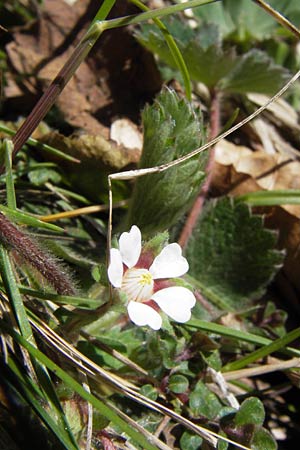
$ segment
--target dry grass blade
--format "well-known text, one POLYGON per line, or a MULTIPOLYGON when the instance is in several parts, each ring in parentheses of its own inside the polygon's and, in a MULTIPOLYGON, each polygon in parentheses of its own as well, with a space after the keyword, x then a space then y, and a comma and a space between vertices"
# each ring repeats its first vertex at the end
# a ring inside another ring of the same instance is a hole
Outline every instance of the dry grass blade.
POLYGON ((247 377, 251 377, 265 374, 277 371, 280 371, 295 368, 300 368, 300 358, 293 358, 286 361, 282 361, 263 365, 256 367, 227 372, 222 375, 226 381, 236 380, 247 377))
POLYGON ((147 407, 171 418, 198 434, 214 447, 216 447, 218 439, 220 439, 234 445, 238 448, 249 450, 249 448, 211 431, 194 423, 172 410, 158 403, 147 398, 139 393, 137 387, 121 378, 103 369, 77 350, 38 318, 37 320, 31 320, 32 325, 40 335, 48 344, 62 355, 72 364, 84 373, 99 382, 99 378, 113 388, 118 392, 147 407))

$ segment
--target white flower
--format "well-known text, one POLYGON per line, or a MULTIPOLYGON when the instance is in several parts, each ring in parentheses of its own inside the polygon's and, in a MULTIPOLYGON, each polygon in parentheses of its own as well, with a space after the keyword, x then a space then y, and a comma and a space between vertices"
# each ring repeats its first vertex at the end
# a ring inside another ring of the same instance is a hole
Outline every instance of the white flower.
POLYGON ((123 291, 127 295, 128 301, 127 309, 129 317, 136 325, 141 326, 147 325, 156 330, 161 329, 162 319, 159 312, 159 308, 174 320, 181 323, 188 321, 191 316, 191 308, 195 305, 196 300, 192 292, 185 287, 172 285, 166 279, 179 277, 185 274, 189 268, 187 260, 182 255, 181 247, 176 243, 167 245, 154 260, 149 262, 149 254, 142 252, 141 233, 138 227, 134 225, 129 232, 122 233, 119 240, 119 249, 111 248, 110 253, 110 263, 108 269, 108 277, 113 286, 123 291))

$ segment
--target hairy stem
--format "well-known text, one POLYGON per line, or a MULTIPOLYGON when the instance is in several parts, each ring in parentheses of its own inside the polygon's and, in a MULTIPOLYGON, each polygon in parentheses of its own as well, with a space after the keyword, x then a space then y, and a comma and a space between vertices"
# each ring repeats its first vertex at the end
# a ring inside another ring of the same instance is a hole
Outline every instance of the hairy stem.
POLYGON ((47 254, 26 234, 9 221, 1 212, 0 215, 0 240, 5 244, 12 248, 34 267, 49 283, 56 291, 59 295, 75 295, 75 290, 68 276, 63 269, 58 265, 57 261, 47 254))

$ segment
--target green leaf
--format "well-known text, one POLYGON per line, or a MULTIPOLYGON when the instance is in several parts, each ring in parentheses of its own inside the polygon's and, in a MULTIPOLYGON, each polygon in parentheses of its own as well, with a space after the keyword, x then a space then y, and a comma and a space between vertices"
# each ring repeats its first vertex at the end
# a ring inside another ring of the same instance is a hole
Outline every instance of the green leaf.
POLYGON ((274 439, 270 433, 265 429, 264 428, 260 428, 256 430, 255 430, 253 438, 251 444, 251 449, 254 450, 275 450, 277 449, 277 445, 274 439))
POLYGON ((180 448, 183 450, 198 450, 203 441, 201 437, 197 435, 193 434, 189 431, 185 431, 182 435, 180 439, 180 448))
POLYGON ((232 70, 222 79, 218 85, 218 88, 227 92, 236 93, 244 93, 251 92, 262 93, 271 95, 278 91, 289 78, 289 74, 287 70, 280 66, 275 64, 267 54, 257 49, 253 49, 239 58, 232 70))
POLYGON ((38 167, 33 170, 32 170, 28 173, 28 177, 31 182, 32 183, 38 186, 41 186, 50 181, 51 182, 55 184, 58 184, 61 180, 61 175, 55 170, 51 168, 45 167, 38 167))
POLYGON ((287 190, 258 191, 246 193, 238 197, 238 199, 247 203, 254 206, 269 206, 287 204, 295 204, 300 205, 300 190, 285 189, 287 190))
POLYGON ((133 426, 129 424, 122 418, 109 406, 89 392, 78 382, 73 378, 64 370, 56 364, 44 354, 34 347, 25 339, 6 324, 4 320, 0 318, 0 329, 9 334, 14 340, 25 348, 30 354, 34 358, 38 360, 50 370, 68 386, 81 397, 85 400, 90 403, 101 412, 101 414, 109 420, 135 441, 139 445, 146 450, 154 450, 157 448, 151 443, 150 443, 144 435, 136 430, 133 426))
POLYGON ((262 40, 270 38, 274 30, 278 26, 275 20, 271 16, 267 14, 258 6, 247 0, 239 0, 238 2, 234 0, 224 0, 222 3, 223 7, 235 25, 236 29, 234 33, 235 38, 240 42, 249 40, 250 39, 262 40))
MULTIPOLYGON (((216 88, 229 92, 236 93, 255 92, 273 95, 284 83, 289 77, 288 71, 281 66, 275 64, 269 56, 262 51, 254 49, 241 56, 237 54, 234 47, 230 46, 225 49, 222 42, 219 27, 214 23, 204 24, 192 31, 186 22, 172 18, 168 23, 168 27, 172 33, 189 71, 191 78, 205 84, 210 88, 216 88)), ((146 48, 155 53, 167 64, 173 68, 177 68, 159 30, 144 26, 141 31, 137 33, 137 38, 146 48)))
MULTIPOLYGON (((133 224, 138 225, 146 234, 167 229, 179 219, 190 207, 198 193, 205 176, 204 171, 208 154, 201 154, 183 163, 161 173, 147 175, 139 178, 136 183, 128 213, 128 227, 133 224)), ((153 105, 146 107, 143 113, 144 135, 144 146, 140 164, 141 168, 151 167, 170 162, 192 151, 201 145, 201 136, 202 132, 201 123, 196 113, 187 101, 179 99, 175 92, 165 88, 158 97, 153 105)))
MULTIPOLYGON (((253 2, 246 0, 224 0, 221 2, 193 9, 195 17, 200 21, 200 24, 207 23, 213 23, 218 25, 223 37, 241 43, 248 43, 252 40, 263 41, 274 37, 280 25, 275 21, 273 17, 268 14, 253 2)), ((285 16, 290 18, 293 23, 299 22, 300 12, 300 4, 298 0, 269 0, 268 2, 272 7, 280 12, 285 16)))
POLYGON ((147 385, 142 386, 140 390, 141 395, 143 395, 150 399, 154 401, 156 401, 157 397, 158 397, 158 393, 157 389, 150 384, 145 384, 147 385))
POLYGON ((247 205, 228 198, 223 198, 217 201, 212 201, 207 204, 189 242, 186 253, 190 266, 190 274, 197 279, 197 284, 205 296, 222 309, 229 310, 234 310, 242 308, 252 300, 259 298, 264 292, 267 285, 273 277, 282 263, 283 253, 274 249, 276 241, 276 234, 272 231, 265 229, 263 225, 263 217, 256 215, 252 215, 247 205))
POLYGON ((217 85, 217 83, 233 70, 237 62, 237 56, 233 48, 223 51, 219 37, 218 27, 211 25, 205 25, 201 29, 189 43, 184 52, 184 56, 192 78, 205 84, 210 88, 212 88, 217 85), (213 35, 213 39, 209 40, 206 37, 212 35, 213 35))
POLYGON ((186 392, 189 386, 189 384, 188 380, 185 376, 178 374, 177 374, 170 376, 168 386, 171 391, 177 394, 178 394, 186 392))
POLYGON ((195 18, 199 20, 201 26, 204 24, 216 24, 221 32, 222 36, 225 36, 233 32, 236 28, 236 24, 235 24, 227 10, 224 9, 223 2, 219 2, 212 4, 203 6, 203 7, 193 9, 194 14, 195 18))
MULTIPOLYGON (((227 51, 223 52, 217 25, 206 25, 194 31, 189 27, 187 23, 175 18, 171 18, 168 22, 168 27, 174 38, 178 47, 182 54, 190 74, 191 78, 204 83, 211 88, 216 85, 218 81, 230 71, 235 61, 235 53, 231 48, 227 51)), ((140 32, 136 34, 138 41, 149 50, 156 54, 167 64, 171 67, 176 69, 176 66, 162 35, 160 31, 148 26, 143 26, 140 32)))
POLYGON ((265 414, 264 407, 261 401, 257 398, 252 397, 247 399, 242 403, 240 408, 237 413, 234 420, 235 424, 239 426, 249 424, 259 425, 263 425, 264 420, 265 418, 265 414))
POLYGON ((203 382, 199 381, 196 386, 193 392, 190 394, 189 405, 194 416, 198 416, 200 415, 205 417, 209 419, 214 419, 218 414, 222 406, 216 395, 207 388, 203 382))
POLYGON ((47 229, 52 231, 63 232, 63 228, 53 224, 42 221, 28 213, 14 209, 9 208, 3 205, 0 205, 0 211, 11 220, 17 223, 37 228, 47 229))

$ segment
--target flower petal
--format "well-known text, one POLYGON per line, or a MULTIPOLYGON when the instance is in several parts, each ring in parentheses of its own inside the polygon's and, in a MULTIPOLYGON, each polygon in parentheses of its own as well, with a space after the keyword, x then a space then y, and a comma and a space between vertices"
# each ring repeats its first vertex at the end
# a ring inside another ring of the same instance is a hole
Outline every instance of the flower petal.
POLYGON ((181 323, 187 322, 191 316, 191 308, 195 305, 196 301, 194 294, 188 289, 184 287, 180 286, 172 286, 158 291, 151 296, 152 300, 154 300, 163 311, 174 320, 181 323))
POLYGON ((119 288, 120 288, 122 284, 123 272, 123 268, 122 257, 120 251, 117 249, 113 248, 111 249, 110 250, 110 263, 108 269, 108 276, 109 280, 114 287, 119 288))
POLYGON ((171 278, 178 277, 184 274, 188 271, 189 267, 187 260, 182 255, 182 251, 180 245, 176 243, 173 243, 166 246, 154 260, 152 264, 149 269, 154 279, 165 278, 171 278))
POLYGON ((127 307, 128 314, 132 322, 139 326, 143 326, 146 325, 150 326, 153 330, 157 330, 161 328, 162 323, 162 319, 158 312, 157 312, 151 307, 145 304, 132 301, 130 301, 127 307))
POLYGON ((122 256, 122 259, 128 268, 134 267, 138 260, 140 256, 141 252, 141 232, 137 226, 133 225, 129 232, 122 233, 119 239, 119 249, 122 256))

